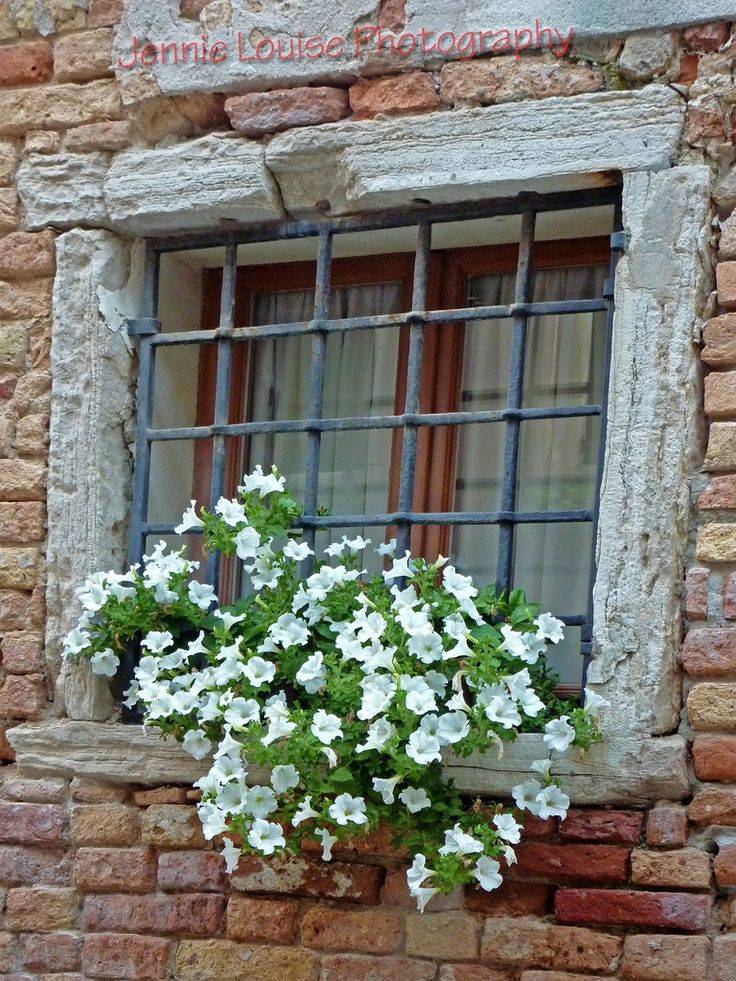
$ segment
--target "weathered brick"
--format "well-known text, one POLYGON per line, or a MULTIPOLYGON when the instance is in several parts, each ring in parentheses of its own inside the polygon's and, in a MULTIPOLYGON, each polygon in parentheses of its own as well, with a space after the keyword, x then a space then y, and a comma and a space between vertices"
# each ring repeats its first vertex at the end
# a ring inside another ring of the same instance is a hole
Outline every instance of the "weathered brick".
POLYGON ((711 901, 711 897, 684 893, 591 889, 575 889, 561 888, 555 896, 555 915, 560 922, 569 924, 586 923, 613 925, 632 925, 675 930, 696 931, 706 930, 711 901))
POLYGON ((15 673, 30 673, 44 671, 43 639, 40 634, 33 632, 10 632, 3 635, 0 645, 3 666, 7 671, 15 673))
POLYGON ((49 416, 44 414, 27 415, 16 423, 14 446, 17 453, 27 456, 46 456, 48 451, 49 435, 49 416))
POLYGON ((158 864, 158 879, 160 887, 166 890, 225 891, 229 880, 225 870, 224 859, 216 852, 198 851, 173 851, 160 854, 158 864))
MULTIPOLYGON (((435 977, 436 966, 430 962, 411 959, 404 957, 375 957, 351 954, 323 955, 321 962, 320 981, 429 981, 435 977)), ((494 981, 487 977, 483 981, 494 981)))
POLYGON ((46 694, 43 680, 36 675, 7 675, 4 683, 0 689, 0 716, 16 719, 30 719, 38 716, 46 705, 46 694))
POLYGON ((0 500, 11 501, 33 500, 40 501, 44 500, 45 493, 46 468, 43 463, 30 462, 16 459, 4 460, 0 477, 0 500))
POLYGON ((118 151, 130 145, 131 141, 130 127, 128 121, 113 121, 100 123, 91 123, 68 130, 64 139, 64 151, 72 153, 82 153, 100 151, 118 151))
POLYGON ((716 937, 713 942, 713 955, 711 981, 732 981, 734 964, 736 963, 736 934, 732 933, 724 936, 716 937))
MULTIPOLYGON (((402 906, 413 910, 416 909, 416 899, 409 894, 406 876, 407 867, 403 866, 395 869, 387 869, 381 893, 381 900, 383 904, 388 905, 402 906)), ((462 909, 464 905, 464 896, 462 888, 457 888, 451 893, 446 895, 438 894, 431 898, 425 908, 426 912, 434 912, 452 909, 462 909)))
POLYGON ((543 971, 531 970, 529 971, 523 971, 520 977, 520 981, 599 981, 601 975, 594 975, 554 971, 543 971))
POLYGON ((79 848, 76 854, 74 869, 75 884, 80 891, 97 893, 118 892, 144 893, 155 889, 156 881, 156 862, 154 852, 147 848, 139 849, 113 848, 79 848))
POLYGON ((341 900, 374 904, 378 902, 383 873, 383 869, 373 866, 333 862, 329 863, 315 862, 300 858, 291 858, 263 860, 254 856, 244 856, 241 860, 237 871, 231 878, 232 887, 247 892, 259 892, 341 900))
POLYGON ((87 896, 84 901, 84 923, 87 930, 101 932, 183 933, 195 936, 206 936, 221 933, 225 906, 225 897, 209 894, 192 893, 179 895, 159 894, 135 895, 107 895, 87 896))
POLYGON ((686 704, 689 721, 693 728, 697 730, 729 730, 736 731, 736 684, 704 682, 693 687, 688 696, 686 704))
POLYGON ((715 52, 728 41, 730 34, 729 24, 724 21, 716 21, 685 28, 682 33, 682 41, 689 50, 699 52, 715 52))
POLYGON ((47 778, 35 779, 20 777, 10 768, 6 768, 6 773, 2 783, 2 790, 5 797, 11 800, 30 803, 57 803, 64 800, 66 795, 67 783, 63 778, 47 778))
POLYGON ((722 845, 719 849, 714 861, 714 871, 719 888, 736 887, 736 845, 722 845))
POLYGON ((6 735, 7 731, 13 724, 0 723, 0 761, 5 762, 15 762, 15 754, 12 747, 9 742, 6 735))
MULTIPOLYGON (((293 900, 262 899, 237 895, 232 895, 228 901, 226 921, 226 936, 233 940, 288 944, 293 941, 299 904, 293 900)), ((338 918, 347 914, 330 910, 330 914, 338 918)), ((320 946, 304 940, 304 934, 302 930, 302 942, 309 946, 320 946)))
POLYGON ((518 863, 514 868, 514 874, 546 878, 566 882, 580 880, 615 883, 627 881, 629 849, 616 846, 589 844, 564 845, 533 842, 522 844, 515 848, 518 863))
POLYGON ((718 419, 731 418, 736 412, 736 371, 720 371, 710 373, 705 379, 705 411, 711 418, 718 419))
POLYGON ((573 64, 562 60, 531 57, 518 60, 512 55, 486 59, 454 62, 443 65, 440 78, 440 93, 443 103, 451 105, 472 103, 481 105, 571 95, 597 91, 605 87, 600 68, 581 63, 573 64))
POLYGON ((174 977, 192 979, 256 978, 261 981, 313 981, 318 969, 318 963, 315 954, 303 948, 267 946, 251 946, 224 939, 182 940, 179 944, 176 957, 174 977))
POLYGON ((701 359, 710 366, 720 368, 736 365, 736 314, 728 313, 709 319, 706 324, 703 333, 704 346, 701 351, 701 359))
MULTIPOLYGON (((45 508, 42 502, 0 502, 0 544, 28 543, 42 540, 45 536, 45 508)), ((41 664, 34 670, 43 670, 41 664)))
POLYGON ((112 74, 111 63, 111 52, 113 37, 113 31, 105 26, 94 30, 65 35, 56 40, 54 51, 55 71, 56 79, 61 82, 86 82, 112 74))
POLYGON ((716 279, 718 296, 718 300, 721 306, 727 310, 731 310, 736 309, 736 261, 727 261, 725 262, 719 262, 716 267, 716 279))
POLYGON ((46 848, 35 845, 32 847, 0 847, 0 881, 6 886, 34 885, 67 886, 72 885, 72 864, 70 855, 61 848, 46 848))
MULTIPOLYGON (((21 323, 1 323, 0 328, 0 369, 7 369, 16 371, 23 366, 27 348, 27 330, 25 325, 21 323)), ((4 240, 0 239, 0 245, 4 240)))
POLYGON ((143 807, 160 804, 176 804, 187 803, 187 792, 186 788, 180 787, 159 787, 154 789, 134 792, 133 796, 133 800, 136 805, 143 807))
MULTIPOLYGON (((52 279, 38 279, 28 282, 0 281, 0 319, 13 320, 25 320, 30 318, 47 316, 51 309, 52 279)), ((12 231, 10 227, 4 227, 2 199, 2 193, 0 190, 0 231, 12 231)))
POLYGON ((55 267, 54 257, 55 237, 52 231, 46 230, 39 232, 14 232, 0 239, 0 279, 7 280, 30 279, 53 276, 55 267))
POLYGON ((736 469, 736 423, 724 422, 713 422, 710 427, 706 454, 703 466, 706 471, 716 473, 736 469))
POLYGON ((74 889, 61 887, 20 887, 9 890, 6 899, 7 919, 8 925, 12 930, 23 931, 43 931, 72 929, 76 924, 79 910, 79 897, 74 889))
POLYGON ((500 887, 490 892, 478 888, 468 887, 465 896, 465 906, 470 910, 492 916, 544 916, 550 910, 553 891, 553 886, 546 884, 516 881, 505 877, 500 887))
POLYGON ((18 160, 18 154, 15 145, 10 141, 0 141, 0 186, 6 186, 11 182, 14 177, 18 160))
POLYGON ((634 811, 620 811, 597 809, 584 810, 570 809, 564 821, 560 821, 559 832, 563 838, 602 843, 634 845, 641 839, 643 827, 643 813, 634 811))
POLYGON ((17 937, 10 933, 0 933, 0 971, 7 972, 12 971, 16 960, 16 955, 17 937))
POLYGON ((0 132, 4 135, 21 135, 31 129, 63 129, 88 123, 118 119, 122 116, 123 109, 118 87, 114 79, 103 79, 82 84, 70 83, 47 85, 40 85, 32 89, 24 89, 0 91, 0 132))
POLYGON ((406 952, 410 955, 446 960, 455 959, 474 959, 478 956, 480 939, 480 922, 463 912, 411 913, 406 918, 406 952))
POLYGON ((361 79, 349 88, 349 102, 355 118, 362 119, 378 116, 392 116, 433 110, 439 107, 440 101, 432 75, 418 71, 396 76, 367 79, 361 79))
POLYGON ((625 938, 621 977, 638 981, 693 981, 708 977, 708 961, 710 949, 710 940, 706 937, 687 937, 664 935, 644 935, 625 938))
POLYGON ((692 750, 695 773, 699 780, 722 782, 736 782, 736 736, 722 735, 697 735, 693 744, 692 750))
POLYGON ((7 589, 33 589, 38 580, 38 569, 40 557, 39 548, 32 548, 9 546, 0 547, 0 587, 7 589))
POLYGON ((71 834, 73 842, 80 846, 122 846, 136 844, 140 837, 140 821, 138 811, 132 808, 113 804, 99 804, 95 805, 77 806, 73 809, 71 823, 71 834))
POLYGON ((656 807, 648 813, 647 822, 647 842, 649 846, 658 848, 683 846, 687 837, 687 812, 683 806, 663 804, 656 807))
POLYGON ((308 909, 301 922, 300 932, 302 944, 308 947, 332 951, 343 950, 354 950, 368 953, 385 954, 394 952, 401 943, 402 919, 397 913, 382 910, 344 911, 319 906, 308 909))
POLYGON ((225 110, 234 129, 248 136, 254 137, 295 127, 313 125, 336 121, 346 116, 349 110, 347 92, 342 89, 326 87, 301 87, 263 92, 255 92, 226 99, 225 110))
POLYGON ((72 797, 75 801, 92 804, 122 802, 126 800, 129 792, 126 788, 83 777, 73 777, 70 787, 72 797))
POLYGON ((736 508, 736 478, 732 475, 716 476, 711 480, 707 488, 698 496, 698 507, 702 510, 720 510, 736 508))
POLYGON ((156 979, 169 977, 168 966, 172 944, 167 939, 147 936, 105 934, 89 935, 84 938, 82 965, 86 976, 98 978, 119 979, 156 979))
POLYGON ((124 2, 124 0, 90 0, 88 10, 88 25, 93 28, 103 26, 112 26, 118 24, 122 18, 124 2))
POLYGON ((79 968, 81 957, 81 939, 73 934, 67 933, 54 933, 50 934, 26 934, 21 937, 21 943, 24 959, 24 966, 28 969, 38 971, 74 971, 79 968))
POLYGON ((185 847, 200 848, 206 845, 195 807, 190 805, 169 804, 151 805, 144 813, 142 832, 143 841, 158 848, 180 848, 185 847))
POLYGON ((47 81, 52 77, 54 61, 52 46, 46 41, 40 40, 0 46, 0 86, 14 86, 27 85, 47 81))
POLYGON ((17 192, 12 188, 2 188, 0 191, 0 232, 4 233, 11 232, 18 228, 20 221, 20 201, 17 192))
POLYGON ((696 553, 698 561, 711 562, 736 562, 736 524, 718 523, 710 523, 699 527, 697 534, 696 553))
POLYGON ((730 826, 736 826, 736 789, 731 788, 709 787, 697 792, 688 808, 688 816, 690 821, 697 825, 718 824, 730 826))
POLYGON ((632 34, 627 37, 619 59, 619 70, 626 79, 639 82, 644 82, 666 73, 676 52, 675 37, 672 32, 649 31, 636 34, 632 34))
POLYGON ((30 602, 28 594, 9 590, 0 590, 0 629, 9 630, 23 629, 29 624, 29 608, 30 602))
POLYGON ((50 408, 50 399, 51 377, 49 372, 45 370, 33 370, 27 372, 19 378, 14 394, 14 407, 20 415, 26 415, 31 413, 48 412, 50 408))
POLYGON ((649 851, 642 849, 635 849, 631 855, 632 873, 632 882, 638 885, 684 889, 709 889, 711 874, 709 854, 694 848, 683 848, 663 852, 649 851))
POLYGON ((684 608, 686 618, 691 621, 706 620, 708 613, 708 595, 709 569, 696 566, 690 568, 687 572, 685 580, 684 608))
POLYGON ((534 839, 548 837, 557 832, 561 822, 556 818, 551 818, 543 819, 537 816, 526 813, 524 813, 521 819, 523 824, 523 837, 526 839, 534 839))
POLYGON ((481 950, 481 961, 518 968, 533 967, 578 971, 588 970, 609 973, 614 969, 621 947, 621 938, 583 928, 560 927, 534 919, 510 918, 490 918, 485 921, 481 950))
POLYGON ((60 150, 61 144, 61 137, 59 133, 53 131, 37 130, 32 130, 26 133, 25 142, 25 154, 33 153, 50 154, 56 153, 60 150))
MULTIPOLYGON (((388 826, 384 825, 367 834, 356 834, 339 841, 333 846, 332 853, 333 857, 341 861, 351 862, 368 857, 374 858, 379 857, 386 859, 399 861, 407 859, 408 853, 406 848, 396 843, 394 831, 388 826)), ((302 850, 305 855, 321 855, 322 848, 319 842, 306 839, 302 843, 302 850)))

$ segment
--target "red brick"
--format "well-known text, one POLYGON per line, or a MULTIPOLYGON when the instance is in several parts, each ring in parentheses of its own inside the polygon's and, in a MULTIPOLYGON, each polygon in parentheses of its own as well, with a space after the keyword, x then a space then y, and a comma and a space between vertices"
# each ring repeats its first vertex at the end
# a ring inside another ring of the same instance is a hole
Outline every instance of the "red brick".
POLYGON ((707 620, 708 606, 708 592, 709 570, 701 567, 692 567, 687 571, 685 582, 685 616, 689 621, 707 620))
POLYGON ((193 893, 178 895, 153 894, 140 896, 126 895, 92 896, 84 900, 84 921, 86 929, 92 931, 159 933, 184 933, 194 936, 209 936, 218 934, 222 927, 225 904, 224 897, 193 893))
POLYGON ((296 900, 261 899, 237 895, 232 895, 228 901, 227 910, 226 936, 233 940, 288 944, 292 942, 296 927, 296 920, 299 908, 296 900))
POLYGON ((123 846, 136 844, 140 837, 140 821, 138 811, 133 808, 111 803, 77 806, 73 809, 71 823, 71 836, 75 844, 82 846, 123 846))
POLYGON ((543 971, 532 970, 521 972, 520 981, 599 981, 601 975, 594 975, 553 971, 543 971))
POLYGON ((553 968, 559 970, 611 973, 616 965, 621 947, 621 938, 584 928, 558 926, 533 919, 511 918, 490 918, 485 921, 480 960, 493 964, 515 968, 553 968))
POLYGON ((699 780, 722 782, 736 782, 736 736, 724 735, 698 735, 695 739, 692 749, 695 772, 699 780))
POLYGON ((14 673, 28 673, 41 672, 45 668, 43 649, 43 639, 39 633, 29 632, 10 632, 3 635, 1 643, 2 665, 8 671, 14 673))
POLYGON ((43 681, 39 676, 13 675, 8 675, 0 691, 0 715, 6 718, 21 719, 30 719, 38 716, 46 705, 46 693, 43 681))
POLYGON ((374 866, 351 864, 337 862, 325 863, 298 858, 264 860, 251 855, 242 857, 237 871, 231 878, 232 887, 247 892, 260 892, 340 900, 373 904, 378 902, 384 870, 374 866))
MULTIPOLYGON (((449 964, 440 966, 440 972, 438 976, 438 981, 513 981, 514 975, 502 970, 498 970, 479 965, 467 964, 449 964)), ((586 981, 586 978, 576 974, 573 981, 586 981)), ((545 981, 549 981, 549 977, 545 975, 545 981)), ((522 978, 526 977, 525 973, 522 978)))
MULTIPOLYGON (((435 977, 436 965, 430 962, 411 959, 404 957, 376 957, 349 954, 325 955, 321 962, 320 981, 429 981, 435 977)), ((492 977, 487 977, 485 981, 493 981, 492 977)))
POLYGON ((123 802, 128 798, 128 791, 125 787, 121 787, 87 778, 73 777, 70 787, 72 798, 78 802, 91 804, 123 802))
POLYGON ((225 871, 225 864, 223 858, 215 852, 191 851, 174 852, 160 853, 158 864, 158 878, 160 887, 166 890, 181 891, 226 891, 229 879, 225 871))
POLYGON ((553 886, 539 883, 523 882, 505 878, 500 887, 490 892, 478 888, 468 887, 465 896, 465 906, 470 910, 492 916, 544 916, 550 910, 553 892, 553 886))
POLYGON ((104 26, 112 26, 118 24, 122 19, 124 0, 90 0, 88 10, 88 26, 92 28, 104 26))
POLYGON ((693 677, 716 677, 736 673, 736 628, 697 628, 688 632, 682 647, 682 661, 684 669, 693 677))
MULTIPOLYGON (((388 954, 396 951, 400 943, 402 934, 402 919, 397 913, 380 910, 347 911, 324 907, 316 906, 308 909, 302 919, 300 927, 301 943, 305 946, 317 949, 333 951, 355 951, 378 954, 388 954)), ((408 953, 416 953, 408 948, 408 953)))
POLYGON ((93 30, 68 34, 58 38, 55 43, 55 76, 58 82, 85 82, 112 74, 111 63, 111 52, 113 33, 110 29, 104 27, 93 30))
POLYGON ((343 89, 327 87, 302 87, 298 88, 274 90, 269 92, 255 92, 226 99, 225 110, 234 129, 248 136, 255 137, 296 127, 332 122, 344 118, 348 113, 348 93, 343 89))
POLYGON ((10 590, 0 590, 0 630, 18 630, 23 629, 28 625, 29 609, 29 598, 27 594, 10 590))
POLYGON ((48 805, 0 802, 0 842, 8 844, 47 844, 64 842, 67 838, 68 820, 66 809, 58 805, 48 805))
POLYGON ((462 912, 449 911, 432 913, 412 913, 407 916, 406 925, 406 951, 409 955, 428 957, 441 960, 474 959, 478 958, 480 937, 480 921, 462 912))
POLYGON ((683 889, 709 889, 711 880, 711 860, 709 854, 696 848, 682 848, 668 851, 656 851, 636 848, 632 853, 632 882, 638 885, 683 889))
POLYGON ((542 819, 534 815, 526 813, 522 815, 521 820, 523 824, 523 835, 525 839, 546 837, 555 833, 561 823, 555 818, 542 819))
MULTIPOLYGON (((729 573, 724 577, 723 592, 723 618, 729 620, 736 620, 736 573, 729 573)), ((736 501, 736 479, 732 479, 734 499, 736 501)))
POLYGON ((12 723, 9 725, 0 723, 0 761, 5 762, 15 762, 15 753, 6 736, 7 729, 11 727, 12 723))
POLYGON ((628 936, 624 943, 624 952, 622 966, 622 978, 640 981, 701 981, 708 976, 708 962, 710 950, 710 940, 706 937, 692 937, 661 935, 628 936))
POLYGON ((685 843, 687 836, 687 812, 683 807, 676 805, 662 805, 656 807, 649 812, 647 819, 647 843, 652 847, 679 847, 685 843))
POLYGON ((187 793, 186 788, 180 787, 160 787, 149 790, 134 792, 133 799, 135 804, 142 807, 161 804, 187 804, 187 793))
POLYGON ((9 933, 0 933, 0 971, 12 971, 14 965, 17 958, 16 947, 16 937, 9 933))
POLYGON ((729 23, 722 21, 716 21, 684 28, 682 35, 682 39, 685 45, 689 50, 699 52, 714 52, 727 42, 730 35, 729 23))
POLYGON ((74 871, 74 878, 77 888, 83 891, 97 893, 116 892, 146 893, 156 888, 156 866, 155 855, 150 849, 102 848, 81 848, 76 852, 74 871))
POLYGON ((588 923, 597 923, 609 926, 628 925, 691 931, 706 930, 711 901, 711 897, 684 893, 591 889, 573 889, 561 888, 555 896, 555 915, 560 922, 569 924, 588 923))
POLYGON ((429 111, 439 108, 440 101, 432 75, 417 71, 397 76, 368 79, 361 79, 349 89, 350 106, 356 119, 372 118, 376 116, 391 116, 429 111))
POLYGON ((728 367, 736 365, 736 315, 729 313, 708 319, 703 332, 704 346, 701 351, 701 359, 711 367, 728 367))
POLYGON ((21 942, 24 958, 24 966, 29 969, 37 971, 75 971, 80 967, 81 944, 80 938, 70 933, 53 933, 51 934, 26 934, 21 936, 21 942))
POLYGON ((45 81, 51 78, 53 71, 53 50, 48 41, 36 41, 0 46, 0 86, 14 86, 32 84, 45 81))
POLYGON ((513 868, 513 874, 547 878, 563 882, 581 880, 604 883, 617 883, 627 881, 629 850, 623 847, 591 844, 560 845, 560 844, 534 843, 519 844, 515 849, 518 862, 513 868))
MULTIPOLYGON (((716 278, 718 297, 718 301, 725 310, 731 310, 736 309, 736 261, 729 261, 725 262, 719 262, 716 266, 716 278)), ((706 385, 708 380, 706 377, 706 385)))
POLYGON ((51 230, 39 232, 14 232, 0 239, 0 279, 7 280, 33 279, 39 277, 53 276, 55 269, 55 235, 51 230))
POLYGON ((714 861, 714 871, 719 888, 723 888, 736 886, 736 845, 725 845, 720 847, 714 861))
MULTIPOLYGON (((0 544, 25 544, 41 541, 45 536, 45 506, 41 501, 25 502, 0 502, 0 544)), ((15 441, 16 449, 20 451, 19 433, 22 440, 25 429, 23 425, 28 419, 39 418, 32 416, 26 416, 16 424, 16 436, 15 441)), ((24 627, 29 626, 26 622, 18 625, 24 627)))
POLYGON ((71 929, 75 927, 79 910, 79 896, 72 888, 34 886, 13 888, 9 891, 6 898, 8 927, 15 931, 46 931, 71 929))
POLYGON ((724 936, 716 937, 713 943, 713 955, 711 981, 733 981, 734 973, 734 964, 736 964, 736 934, 731 934, 724 936))
POLYGON ((730 826, 736 826, 736 789, 715 787, 708 787, 696 793, 688 809, 688 819, 696 825, 719 824, 730 826))
POLYGON ((119 979, 156 979, 169 977, 168 964, 172 944, 167 939, 145 936, 106 934, 92 935, 84 937, 83 960, 83 969, 86 975, 98 978, 119 979))
POLYGON ((0 881, 5 886, 33 885, 67 886, 72 884, 72 866, 71 857, 60 848, 35 847, 0 847, 0 881))
POLYGON ((642 834, 644 817, 642 813, 634 811, 582 810, 570 809, 565 820, 560 822, 559 833, 564 838, 603 843, 632 845, 638 842, 642 834))
POLYGON ((15 801, 31 803, 56 803, 65 800, 67 786, 66 781, 60 778, 51 778, 33 779, 20 777, 10 768, 6 768, 6 775, 2 783, 3 796, 15 801))

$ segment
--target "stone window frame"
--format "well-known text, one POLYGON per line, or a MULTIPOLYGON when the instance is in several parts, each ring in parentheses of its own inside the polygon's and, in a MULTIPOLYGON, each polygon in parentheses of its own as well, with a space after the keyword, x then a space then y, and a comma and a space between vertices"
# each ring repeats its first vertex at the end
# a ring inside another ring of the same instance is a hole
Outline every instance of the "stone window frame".
MULTIPOLYGON (((688 793, 685 736, 677 731, 681 704, 678 664, 681 628, 680 587, 690 522, 689 477, 702 462, 701 402, 696 345, 712 280, 709 250, 710 172, 704 165, 674 166, 685 112, 681 98, 664 86, 650 86, 636 92, 612 92, 382 121, 352 122, 288 131, 266 145, 218 134, 163 149, 126 151, 109 162, 105 154, 29 156, 17 177, 29 228, 68 228, 58 239, 52 347, 52 407, 49 490, 47 659, 56 684, 52 719, 21 725, 8 732, 22 770, 29 773, 80 774, 134 783, 190 782, 204 767, 144 728, 118 724, 106 681, 93 676, 86 665, 59 664, 59 641, 74 617, 73 589, 90 571, 123 564, 131 472, 134 360, 123 320, 139 313, 144 236, 216 225, 221 218, 255 221, 312 214, 315 201, 327 197, 335 214, 405 205, 420 197, 440 202, 593 186, 621 174, 623 223, 628 243, 617 269, 605 468, 601 493, 590 684, 613 703, 605 718, 606 741, 586 754, 571 753, 553 763, 576 803, 643 804, 660 798, 683 799, 688 793)), ((546 754, 539 735, 524 735, 498 758, 493 754, 447 763, 460 789, 506 795, 533 759, 546 754)))

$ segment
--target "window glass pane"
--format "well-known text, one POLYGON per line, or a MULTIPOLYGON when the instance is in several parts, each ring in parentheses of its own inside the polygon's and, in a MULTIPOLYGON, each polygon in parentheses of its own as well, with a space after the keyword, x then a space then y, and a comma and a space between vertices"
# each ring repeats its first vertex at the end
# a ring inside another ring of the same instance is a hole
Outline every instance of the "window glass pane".
POLYGON ((517 511, 573 510, 590 508, 594 505, 597 470, 597 457, 600 422, 599 416, 522 421, 520 428, 517 504, 517 511))

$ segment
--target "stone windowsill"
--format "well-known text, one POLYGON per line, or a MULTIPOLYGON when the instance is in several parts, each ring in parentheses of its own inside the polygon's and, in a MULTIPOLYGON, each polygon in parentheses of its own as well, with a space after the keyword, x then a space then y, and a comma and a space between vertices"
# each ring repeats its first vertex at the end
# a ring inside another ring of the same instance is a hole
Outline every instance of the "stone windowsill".
MULTIPOLYGON (((123 784, 190 784, 206 772, 208 761, 198 762, 183 752, 178 744, 140 726, 56 719, 23 724, 8 730, 7 736, 16 753, 17 764, 21 772, 30 776, 81 776, 123 784)), ((614 736, 586 754, 572 752, 554 761, 552 771, 562 777, 564 787, 576 804, 644 804, 661 799, 680 800, 689 794, 684 737, 677 735, 650 738, 614 736)), ((447 771, 461 790, 479 795, 508 796, 511 787, 529 777, 529 763, 547 755, 540 734, 523 734, 516 743, 506 746, 500 759, 495 753, 448 760, 447 771)))

